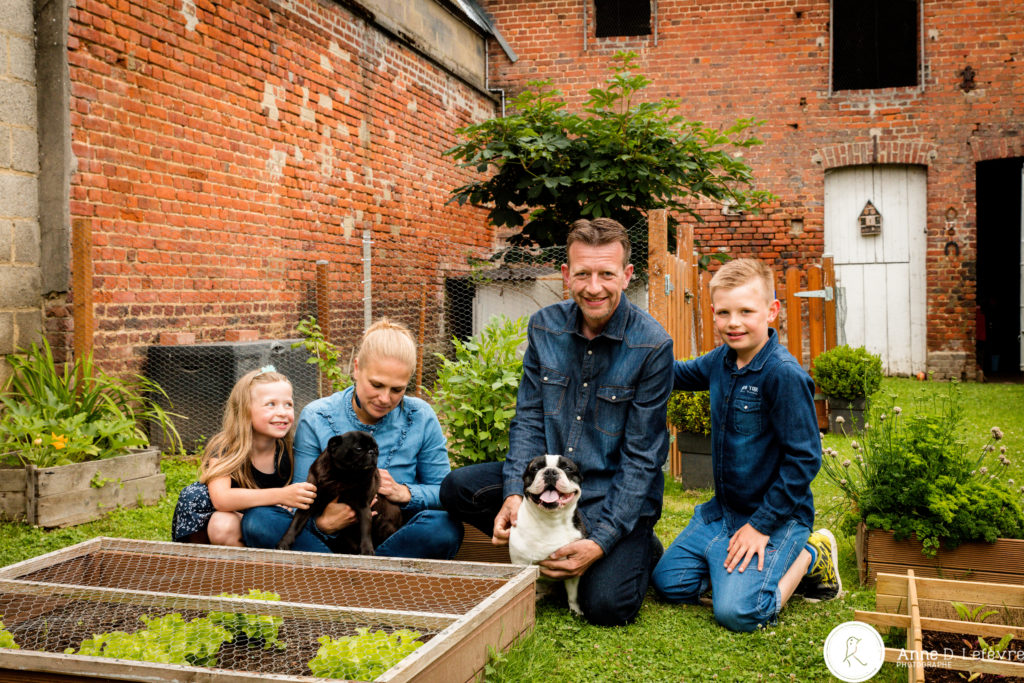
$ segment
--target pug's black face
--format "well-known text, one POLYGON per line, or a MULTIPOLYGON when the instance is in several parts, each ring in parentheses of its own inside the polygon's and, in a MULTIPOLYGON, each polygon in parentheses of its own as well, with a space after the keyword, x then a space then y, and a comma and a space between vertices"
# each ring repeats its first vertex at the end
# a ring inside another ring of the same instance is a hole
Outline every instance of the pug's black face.
POLYGON ((332 471, 346 472, 370 470, 376 469, 379 451, 375 439, 366 432, 355 430, 331 437, 324 452, 332 471))
POLYGON ((529 500, 542 509, 551 510, 561 509, 578 498, 581 492, 582 477, 578 466, 570 459, 560 455, 541 455, 531 460, 524 474, 524 490, 529 500))

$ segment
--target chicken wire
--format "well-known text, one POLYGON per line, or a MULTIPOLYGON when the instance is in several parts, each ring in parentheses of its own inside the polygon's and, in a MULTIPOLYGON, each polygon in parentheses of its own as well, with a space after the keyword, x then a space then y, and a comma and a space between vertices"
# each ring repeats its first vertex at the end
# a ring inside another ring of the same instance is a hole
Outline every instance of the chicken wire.
MULTIPOLYGON (((52 653, 67 661, 66 671, 76 672, 94 658, 76 654, 84 640, 115 631, 137 633, 147 627, 143 621, 179 613, 185 622, 208 617, 213 612, 272 617, 277 631, 269 639, 239 634, 216 651, 216 669, 266 676, 311 677, 308 663, 318 653, 320 637, 358 636, 360 629, 390 633, 410 628, 424 644, 409 657, 430 657, 431 650, 444 651, 446 635, 453 634, 474 614, 499 610, 516 592, 528 591, 531 605, 536 569, 510 566, 238 549, 102 538, 0 569, 0 619, 18 647, 17 654, 52 653), (281 600, 261 601, 220 595, 246 595, 253 589, 275 593, 281 600)), ((187 679, 196 667, 170 666, 166 680, 187 679)), ((127 660, 103 660, 114 666, 127 660)))

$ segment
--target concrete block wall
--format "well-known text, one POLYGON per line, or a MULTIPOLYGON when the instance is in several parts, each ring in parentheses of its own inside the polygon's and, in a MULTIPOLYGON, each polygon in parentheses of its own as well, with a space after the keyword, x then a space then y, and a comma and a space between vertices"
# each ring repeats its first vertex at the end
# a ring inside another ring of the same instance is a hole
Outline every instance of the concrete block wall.
MULTIPOLYGON (((37 126, 33 11, 31 0, 0 0, 0 354, 7 354, 38 340, 41 327, 40 256, 37 190, 38 158, 36 135, 37 126)), ((0 363, 0 384, 5 379, 7 371, 5 364, 0 363)))
POLYGON ((757 133, 767 144, 746 151, 759 186, 780 198, 759 217, 723 216, 719 208, 708 206, 696 234, 704 248, 756 255, 775 261, 777 268, 820 258, 824 245, 824 177, 829 168, 870 163, 918 164, 927 167, 928 368, 943 376, 974 377, 974 264, 976 256, 975 162, 1024 155, 1024 3, 1020 0, 923 0, 924 87, 830 92, 829 0, 747 0, 743 2, 695 2, 691 0, 657 0, 656 36, 598 39, 593 36, 593 3, 561 0, 488 0, 483 3, 520 59, 513 64, 492 46, 490 54, 491 83, 513 95, 537 77, 550 77, 573 104, 585 100, 587 90, 605 79, 612 56, 620 49, 638 52, 637 64, 654 82, 648 96, 678 98, 683 116, 719 127, 747 117, 766 121, 757 133), (968 65, 976 74, 973 90, 962 88, 962 73, 968 65), (960 251, 949 253, 944 246, 952 240, 960 251))

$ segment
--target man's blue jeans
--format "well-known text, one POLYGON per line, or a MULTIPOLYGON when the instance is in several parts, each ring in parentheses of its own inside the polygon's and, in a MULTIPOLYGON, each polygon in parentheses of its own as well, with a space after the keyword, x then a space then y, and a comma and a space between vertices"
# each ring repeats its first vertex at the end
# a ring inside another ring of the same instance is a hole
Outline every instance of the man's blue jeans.
MULTIPOLYGON (((421 510, 406 521, 399 530, 374 550, 378 556, 430 559, 451 559, 457 553, 462 540, 463 526, 452 519, 446 512, 439 510, 421 510)), ((247 547, 275 548, 291 523, 292 513, 279 506, 254 507, 246 511, 242 521, 243 541, 247 547)), ((323 534, 315 527, 314 520, 311 518, 292 546, 292 550, 311 552, 331 553, 330 548, 325 543, 323 534)))
POLYGON ((759 626, 774 623, 780 608, 779 581, 797 558, 807 541, 810 530, 795 520, 789 520, 770 535, 762 572, 758 571, 756 555, 750 562, 744 572, 734 569, 732 573, 726 571, 724 565, 730 538, 748 520, 727 510, 720 519, 706 521, 701 513, 703 505, 699 505, 687 526, 672 543, 656 566, 652 578, 654 587, 661 597, 672 603, 696 603, 700 595, 710 586, 715 617, 718 622, 730 630, 745 632, 754 630, 759 626))
MULTIPOLYGON (((581 609, 585 618, 596 625, 615 626, 632 622, 639 612, 649 584, 650 569, 655 559, 654 555, 661 547, 653 533, 654 520, 642 517, 635 528, 615 545, 608 554, 591 565, 580 579, 578 596, 581 609)), ((454 470, 442 481, 440 493, 442 505, 456 518, 475 526, 488 536, 492 536, 494 520, 503 503, 502 462, 466 466, 454 470)))

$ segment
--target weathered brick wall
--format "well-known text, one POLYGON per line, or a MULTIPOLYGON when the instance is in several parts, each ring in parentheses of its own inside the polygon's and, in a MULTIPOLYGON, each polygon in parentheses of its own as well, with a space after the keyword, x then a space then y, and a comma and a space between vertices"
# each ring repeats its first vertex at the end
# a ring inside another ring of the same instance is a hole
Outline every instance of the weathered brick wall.
POLYGON ((1017 0, 924 1, 925 87, 829 93, 829 3, 825 0, 753 0, 745 2, 695 2, 691 0, 658 0, 656 45, 654 37, 594 39, 592 3, 563 0, 488 0, 484 5, 521 59, 512 64, 491 46, 491 83, 515 95, 531 79, 550 76, 574 104, 606 76, 614 51, 632 49, 643 72, 654 80, 649 95, 681 99, 683 116, 719 126, 747 116, 766 120, 758 135, 767 143, 746 153, 760 185, 780 198, 760 217, 738 219, 709 208, 697 235, 706 248, 724 248, 735 254, 756 254, 782 265, 820 258, 823 248, 824 170, 845 165, 877 163, 921 164, 927 166, 928 366, 945 376, 974 376, 974 359, 975 161, 1024 155, 1024 2, 1017 0), (976 73, 976 89, 963 91, 959 73, 969 64, 976 73), (951 240, 960 246, 959 256, 947 256, 944 247, 951 240), (583 6, 591 13, 589 35, 584 37, 583 6))
MULTIPOLYGON (((223 341, 226 328, 257 328, 263 338, 292 337, 299 315, 314 312, 315 260, 327 258, 336 341, 349 342, 363 327, 363 236, 371 240, 373 316, 392 315, 418 328, 421 290, 427 287, 427 331, 440 335, 444 274, 466 270, 466 254, 488 252, 495 239, 477 211, 445 205, 448 191, 467 180, 440 152, 454 144, 454 128, 496 113, 494 100, 401 44, 341 4, 301 0, 233 0, 218 4, 156 0, 79 0, 70 10, 71 143, 76 165, 71 180, 71 229, 91 231, 96 325, 95 354, 106 370, 137 368, 145 348, 164 331, 194 331, 198 341, 223 341)), ((68 302, 58 301, 50 308, 51 334, 67 328, 68 302)))

